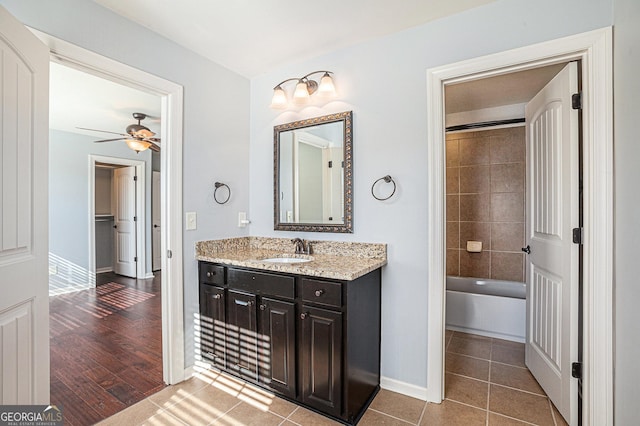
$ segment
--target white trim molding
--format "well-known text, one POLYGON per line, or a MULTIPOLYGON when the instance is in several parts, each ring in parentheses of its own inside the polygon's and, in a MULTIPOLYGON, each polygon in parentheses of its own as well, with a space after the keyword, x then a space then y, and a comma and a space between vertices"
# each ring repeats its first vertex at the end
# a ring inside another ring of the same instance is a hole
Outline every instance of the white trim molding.
POLYGON ((381 376, 380 381, 380 387, 383 389, 395 392, 416 398, 424 401, 428 400, 427 397, 427 389, 416 385, 383 376, 381 376))
POLYGON ((183 294, 184 290, 183 277, 183 246, 182 223, 183 197, 182 191, 183 175, 182 171, 183 147, 183 87, 177 84, 67 42, 34 29, 28 28, 49 47, 52 61, 161 97, 161 133, 163 137, 161 155, 161 201, 162 227, 161 247, 163 255, 161 264, 163 379, 168 384, 174 384, 184 380, 184 321, 183 294))
POLYGON ((145 230, 147 229, 145 196, 146 192, 146 180, 145 176, 146 164, 144 161, 97 155, 89 154, 88 193, 89 191, 88 199, 89 247, 89 273, 93 275, 93 287, 95 287, 95 276, 98 272, 96 268, 95 222, 93 219, 95 216, 95 173, 96 163, 103 163, 135 167, 135 171, 138 178, 135 183, 136 189, 136 216, 141 219, 136 221, 136 234, 143 237, 136 237, 136 252, 138 259, 136 266, 136 276, 141 279, 146 275, 145 270, 146 266, 146 249, 145 230))
POLYGON ((583 206, 584 218, 583 275, 583 425, 613 424, 613 170, 612 29, 608 27, 592 31, 427 70, 428 134, 428 160, 429 168, 428 199, 429 213, 428 224, 429 280, 428 319, 427 400, 441 403, 444 394, 445 255, 446 249, 444 236, 445 222, 444 188, 445 166, 444 91, 445 85, 574 60, 581 60, 583 103, 583 206))

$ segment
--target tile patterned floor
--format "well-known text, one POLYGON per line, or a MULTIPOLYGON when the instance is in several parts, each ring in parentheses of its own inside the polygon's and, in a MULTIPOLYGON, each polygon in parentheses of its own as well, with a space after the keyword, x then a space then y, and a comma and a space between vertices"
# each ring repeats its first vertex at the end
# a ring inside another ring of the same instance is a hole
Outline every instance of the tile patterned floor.
MULTIPOLYGON (((441 404, 434 404, 382 389, 361 420, 358 425, 414 425, 418 426, 457 425, 566 425, 524 365, 524 348, 522 344, 461 333, 447 331, 446 378, 445 401, 441 404)), ((103 421, 100 425, 248 425, 319 426, 339 424, 313 412, 276 397, 266 392, 227 375, 208 370, 201 370, 191 379, 175 386, 168 387, 133 406, 103 421)))

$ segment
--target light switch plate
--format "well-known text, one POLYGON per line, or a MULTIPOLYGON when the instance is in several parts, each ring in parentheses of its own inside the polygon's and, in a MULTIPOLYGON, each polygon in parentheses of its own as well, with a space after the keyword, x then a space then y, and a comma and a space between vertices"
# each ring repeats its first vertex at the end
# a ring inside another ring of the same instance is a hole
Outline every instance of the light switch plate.
POLYGON ((186 212, 185 216, 186 218, 186 230, 195 230, 197 227, 197 217, 196 212, 186 212))

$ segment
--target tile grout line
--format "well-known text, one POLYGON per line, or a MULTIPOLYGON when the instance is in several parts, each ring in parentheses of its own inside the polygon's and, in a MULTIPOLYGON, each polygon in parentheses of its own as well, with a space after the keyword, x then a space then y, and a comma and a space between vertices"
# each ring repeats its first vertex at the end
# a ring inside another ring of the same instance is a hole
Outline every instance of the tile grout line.
POLYGON ((493 344, 491 344, 489 354, 489 369, 488 376, 487 391, 486 414, 486 426, 489 426, 489 417, 490 419, 489 411, 490 406, 491 384, 491 379, 492 363, 491 358, 492 360, 493 350, 493 344))
POLYGON ((420 417, 419 417, 417 425, 419 425, 421 424, 423 419, 426 412, 427 406, 430 403, 427 401, 426 400, 422 410, 420 417))
MULTIPOLYGON (((375 409, 369 408, 368 407, 367 411, 370 410, 383 415, 400 421, 404 423, 417 426, 420 423, 412 423, 403 419, 399 418, 389 414, 375 409)), ((424 407, 423 410, 424 412, 424 407)), ((420 422, 420 417, 419 420, 420 422)))

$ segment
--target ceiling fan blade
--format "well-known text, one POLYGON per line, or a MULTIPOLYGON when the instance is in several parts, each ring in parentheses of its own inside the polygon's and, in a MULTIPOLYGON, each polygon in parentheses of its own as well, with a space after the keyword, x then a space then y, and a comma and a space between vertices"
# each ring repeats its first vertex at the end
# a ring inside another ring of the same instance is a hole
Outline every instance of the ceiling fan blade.
POLYGON ((159 147, 156 145, 152 143, 149 147, 150 150, 151 148, 151 150, 156 152, 160 152, 160 147, 159 147))
POLYGON ((116 141, 120 140, 124 140, 125 139, 121 137, 119 138, 110 139, 98 140, 94 141, 95 143, 104 142, 116 141))
POLYGON ((106 133, 114 134, 124 136, 129 136, 129 135, 122 133, 108 131, 95 129, 86 128, 80 127, 76 127, 77 129, 84 130, 101 132, 106 133))

